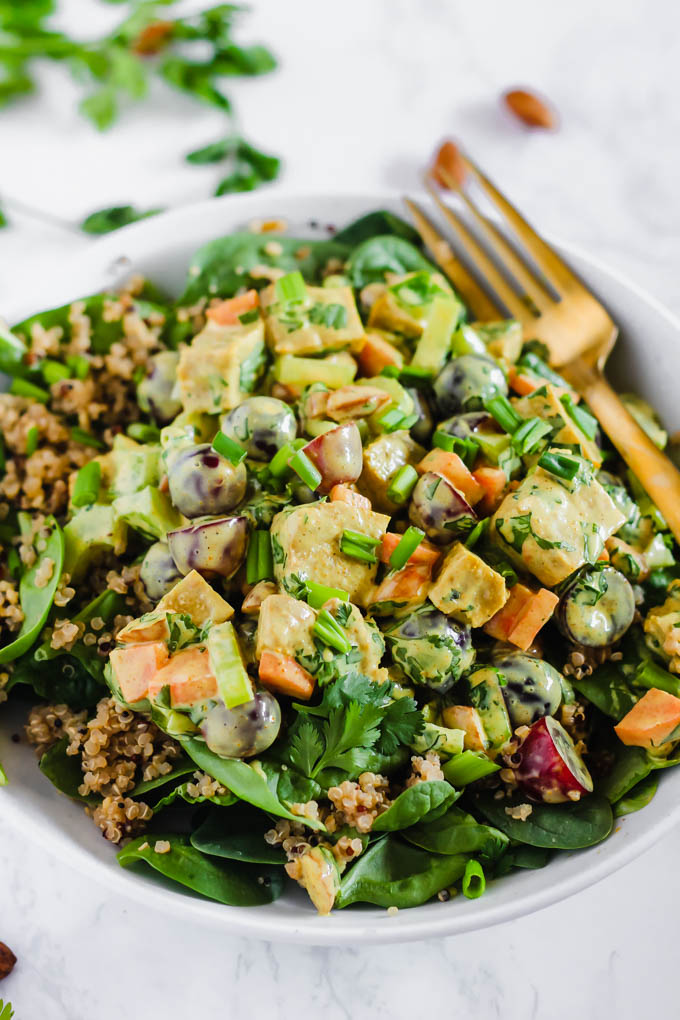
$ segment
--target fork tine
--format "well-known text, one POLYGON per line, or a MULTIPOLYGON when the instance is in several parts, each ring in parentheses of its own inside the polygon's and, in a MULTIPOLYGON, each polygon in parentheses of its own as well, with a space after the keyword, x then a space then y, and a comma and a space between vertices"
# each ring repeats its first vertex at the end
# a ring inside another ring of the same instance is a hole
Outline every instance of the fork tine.
POLYGON ((455 232, 459 242, 472 262, 477 266, 494 292, 503 303, 512 316, 519 320, 525 327, 535 322, 535 318, 521 298, 516 294, 498 270, 495 264, 453 210, 441 200, 430 180, 426 177, 426 186, 444 217, 455 232))
POLYGON ((448 242, 412 200, 405 197, 404 201, 412 216, 419 234, 436 262, 444 272, 476 319, 480 321, 492 321, 502 315, 502 309, 496 306, 479 285, 475 279, 454 255, 448 242))
POLYGON ((527 248, 546 277, 558 291, 577 288, 584 289, 581 282, 567 265, 537 233, 517 210, 504 196, 489 179, 467 155, 462 154, 462 158, 468 170, 470 170, 487 195, 492 199, 527 248))
POLYGON ((486 239, 492 250, 496 252, 499 259, 539 312, 552 302, 552 297, 538 278, 534 277, 528 268, 492 221, 480 211, 458 182, 444 167, 439 167, 438 172, 448 189, 458 194, 486 239))

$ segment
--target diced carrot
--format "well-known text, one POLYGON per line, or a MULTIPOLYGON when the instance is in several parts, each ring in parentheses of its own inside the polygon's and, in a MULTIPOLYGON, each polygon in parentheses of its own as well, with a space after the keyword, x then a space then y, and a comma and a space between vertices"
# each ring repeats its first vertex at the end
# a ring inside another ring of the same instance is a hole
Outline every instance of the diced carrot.
POLYGON ((309 700, 314 691, 316 682, 314 677, 310 674, 291 657, 283 653, 272 651, 264 651, 260 659, 259 668, 259 679, 265 687, 276 692, 305 700, 309 700))
POLYGON ((142 643, 114 649, 109 655, 114 678, 126 702, 133 703, 147 697, 150 685, 155 675, 168 659, 168 652, 164 641, 142 643))
POLYGON ((484 489, 469 470, 460 457, 455 453, 436 448, 428 453, 415 467, 420 474, 431 471, 440 474, 450 482, 464 497, 472 505, 478 502, 484 494, 484 489))
POLYGON ((559 602, 558 596, 547 589, 543 588, 532 594, 532 597, 519 617, 509 636, 509 642, 524 650, 528 649, 535 639, 537 634, 552 615, 559 602))
MULTIPOLYGON (((408 565, 424 565, 433 568, 441 556, 441 551, 424 539, 407 560, 408 565)), ((399 534, 387 532, 383 536, 378 556, 382 563, 388 563, 392 554, 403 536, 399 534)))
POLYGON ((511 366, 508 373, 508 381, 510 386, 514 392, 521 396, 525 396, 529 395, 544 384, 529 375, 518 372, 515 366, 511 366))
POLYGON ((217 681, 210 664, 210 658, 207 648, 200 646, 193 646, 182 650, 171 656, 166 665, 157 672, 149 685, 149 699, 155 698, 165 685, 169 687, 172 706, 190 706, 198 702, 205 701, 217 695, 217 681))
POLYGON ((403 367, 404 357, 399 350, 382 337, 375 333, 369 332, 366 336, 365 342, 357 357, 361 373, 364 377, 373 377, 379 375, 383 369, 388 366, 403 367))
POLYGON ((336 484, 330 491, 330 501, 333 502, 337 501, 346 503, 353 506, 368 510, 372 509, 371 501, 367 498, 354 490, 343 484, 336 484))
POLYGON ((484 631, 493 638, 511 643, 524 650, 530 647, 538 632, 551 616, 559 601, 555 594, 543 588, 536 592, 517 582, 510 590, 507 602, 483 627, 484 631))
POLYGON ((206 318, 220 325, 239 325, 239 317, 257 307, 259 303, 259 296, 256 290, 250 290, 245 293, 219 303, 207 309, 206 318))
POLYGON ((389 574, 374 590, 371 600, 371 604, 386 602, 408 603, 413 601, 424 600, 427 588, 431 580, 431 566, 423 564, 408 565, 403 568, 389 574))
POLYGON ((633 707, 614 728, 621 741, 626 745, 650 748, 656 748, 672 739, 676 739, 680 725, 680 699, 669 693, 653 687, 633 707))
POLYGON ((507 484, 507 477, 502 469, 491 466, 483 466, 473 472, 473 477, 483 490, 483 495, 480 501, 480 510, 487 515, 493 513, 501 503, 507 484))
POLYGON ((610 557, 608 550, 605 547, 601 552, 598 557, 598 561, 609 561, 610 557))

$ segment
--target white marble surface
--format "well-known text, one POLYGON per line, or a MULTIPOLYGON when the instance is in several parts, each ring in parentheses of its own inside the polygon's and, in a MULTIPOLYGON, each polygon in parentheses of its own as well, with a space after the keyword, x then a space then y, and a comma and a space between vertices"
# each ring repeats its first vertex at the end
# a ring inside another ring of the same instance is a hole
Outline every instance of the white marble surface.
MULTIPOLYGON (((570 3, 434 0, 346 0, 340 5, 311 0, 255 0, 243 34, 274 43, 283 64, 278 75, 232 87, 247 134, 287 159, 283 183, 294 188, 416 188, 421 158, 443 134, 459 136, 542 228, 587 247, 680 311, 676 282, 680 252, 680 206, 676 198, 680 144, 680 63, 677 59, 680 10, 666 0, 574 0, 570 3), (536 85, 552 97, 563 118, 559 134, 526 133, 499 112, 497 93, 516 82, 536 85)), ((635 864, 567 902, 503 927, 455 939, 393 947, 321 950, 217 937, 214 932, 172 921, 115 897, 30 845, 20 834, 0 827, 0 938, 12 945, 20 961, 0 990, 14 1004, 17 1020, 65 1020, 204 1016, 289 1018, 316 1009, 329 1019, 406 1018, 428 1010, 439 1016, 511 1020, 674 1016, 680 833, 676 831, 635 864)), ((221 117, 158 89, 150 109, 131 111, 111 135, 96 136, 68 110, 76 95, 59 74, 48 73, 42 95, 0 115, 0 194, 74 220, 96 207, 119 202, 170 204, 208 195, 214 172, 181 165, 179 154, 222 133, 221 117)), ((15 215, 15 228, 0 233, 0 308, 26 273, 39 282, 56 262, 88 245, 88 239, 15 215)), ((61 5, 70 24, 87 34, 97 22, 120 10, 91 0, 69 0, 61 5)))

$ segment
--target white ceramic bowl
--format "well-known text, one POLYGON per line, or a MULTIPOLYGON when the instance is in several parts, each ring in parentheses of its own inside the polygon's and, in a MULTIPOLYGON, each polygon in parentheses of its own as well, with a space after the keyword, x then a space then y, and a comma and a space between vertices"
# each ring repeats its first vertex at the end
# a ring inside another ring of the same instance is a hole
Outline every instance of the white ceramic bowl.
MULTIPOLYGON (((324 919, 317 916, 305 894, 295 887, 272 905, 254 908, 226 907, 118 867, 114 851, 79 807, 58 794, 38 770, 32 751, 10 742, 10 733, 22 723, 15 710, 0 713, 0 758, 10 778, 9 786, 0 790, 0 817, 86 874, 106 883, 110 888, 181 918, 204 921, 227 933, 315 944, 351 944, 410 940, 459 933, 501 923, 549 905, 602 879, 647 849, 680 819, 680 769, 663 773, 656 797, 647 808, 619 821, 610 839, 593 849, 561 854, 544 870, 519 872, 490 885, 483 899, 468 901, 461 897, 447 903, 435 902, 389 917, 383 908, 349 908, 324 919)), ((53 278, 36 281, 27 274, 26 289, 4 313, 11 321, 108 286, 135 271, 141 271, 172 292, 179 293, 191 254, 202 244, 242 226, 255 217, 283 216, 295 231, 311 237, 308 221, 342 225, 371 209, 386 208, 404 214, 399 195, 327 194, 296 196, 270 191, 262 194, 214 200, 168 213, 125 229, 96 242, 83 256, 55 269, 53 278), (124 255, 130 260, 123 269, 117 261, 124 255)), ((680 403, 677 399, 680 324, 653 299, 588 256, 560 244, 569 261, 607 305, 622 334, 612 361, 611 378, 647 397, 658 408, 668 429, 680 429, 680 403)))

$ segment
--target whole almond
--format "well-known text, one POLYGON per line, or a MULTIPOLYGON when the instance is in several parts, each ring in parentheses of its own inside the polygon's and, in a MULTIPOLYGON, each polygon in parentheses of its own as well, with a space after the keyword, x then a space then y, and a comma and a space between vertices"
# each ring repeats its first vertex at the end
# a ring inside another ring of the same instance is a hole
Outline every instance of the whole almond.
POLYGON ((1 980, 9 975, 17 962, 17 958, 7 945, 0 941, 0 980, 1 980))
POLYGON ((449 182, 453 181, 457 186, 462 187, 466 179, 467 169, 464 161, 458 148, 452 140, 447 140, 442 143, 437 152, 431 168, 431 175, 441 187, 447 188, 450 186, 449 182))
POLYGON ((506 92, 503 96, 503 101, 511 113, 529 127, 536 127, 554 131, 558 124, 557 114, 544 98, 530 91, 522 89, 514 89, 506 92))

